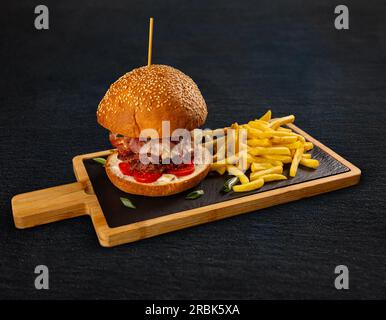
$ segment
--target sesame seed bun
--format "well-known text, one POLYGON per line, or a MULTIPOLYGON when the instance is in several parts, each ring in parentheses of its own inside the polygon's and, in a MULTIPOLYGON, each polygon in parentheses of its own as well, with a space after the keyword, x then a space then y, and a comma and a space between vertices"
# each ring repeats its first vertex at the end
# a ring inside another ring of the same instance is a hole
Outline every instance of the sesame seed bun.
POLYGON ((118 165, 120 161, 117 157, 117 153, 115 152, 109 156, 105 164, 105 170, 110 181, 118 188, 126 193, 156 197, 161 196, 166 196, 179 193, 194 187, 204 179, 210 170, 210 164, 201 164, 195 166, 195 170, 192 174, 178 178, 173 181, 167 182, 163 182, 141 183, 136 181, 133 177, 124 175, 120 171, 118 165))
POLYGON ((141 130, 152 128, 158 132, 160 138, 162 135, 162 121, 170 120, 170 133, 179 128, 192 130, 204 124, 207 116, 207 107, 199 89, 193 80, 182 72, 172 67, 164 65, 151 65, 137 68, 127 73, 112 84, 100 103, 97 112, 97 120, 99 124, 112 132, 135 138, 139 137, 141 130))

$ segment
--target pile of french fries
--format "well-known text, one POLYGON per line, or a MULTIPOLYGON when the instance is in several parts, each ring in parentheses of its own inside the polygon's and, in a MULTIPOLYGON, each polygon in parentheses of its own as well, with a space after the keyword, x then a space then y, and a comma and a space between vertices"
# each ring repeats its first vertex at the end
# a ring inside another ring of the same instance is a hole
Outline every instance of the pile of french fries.
POLYGON ((244 128, 243 132, 247 132, 245 151, 246 162, 246 166, 240 169, 241 154, 235 154, 234 156, 223 159, 218 159, 219 147, 214 157, 214 161, 211 165, 211 170, 223 175, 226 171, 229 175, 237 177, 236 184, 232 186, 233 192, 243 192, 255 190, 261 188, 265 183, 273 181, 286 180, 287 178, 283 173, 283 168, 287 163, 290 167, 289 172, 289 177, 295 177, 299 165, 314 169, 319 166, 318 160, 311 158, 311 153, 305 153, 313 148, 313 143, 305 141, 304 137, 283 126, 294 122, 295 118, 292 114, 285 117, 272 119, 272 114, 269 109, 260 119, 253 120, 244 125, 233 124, 230 128, 236 132, 236 137, 244 128), (250 172, 248 177, 247 172, 250 172))

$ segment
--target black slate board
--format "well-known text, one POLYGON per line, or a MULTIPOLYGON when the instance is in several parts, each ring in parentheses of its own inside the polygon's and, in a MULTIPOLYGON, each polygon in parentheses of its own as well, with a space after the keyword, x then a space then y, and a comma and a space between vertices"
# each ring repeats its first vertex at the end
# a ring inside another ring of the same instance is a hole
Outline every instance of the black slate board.
MULTIPOLYGON (((330 176, 349 171, 348 168, 325 152, 316 146, 312 151, 312 157, 320 161, 320 167, 316 170, 310 169, 300 166, 297 173, 296 177, 282 181, 268 183, 258 190, 244 193, 238 193, 230 192, 226 194, 220 191, 227 177, 226 175, 221 176, 215 172, 211 172, 200 184, 193 189, 175 195, 164 197, 149 197, 127 194, 115 187, 108 178, 103 167, 91 159, 87 159, 83 161, 93 187, 109 227, 117 227, 170 214, 205 206, 253 194, 300 183, 316 179, 330 176), (203 189, 205 193, 202 197, 195 200, 186 200, 185 196, 194 189, 203 189), (135 210, 127 208, 121 204, 120 197, 128 197, 136 206, 135 210)), ((284 174, 288 176, 289 165, 284 168, 284 174)))

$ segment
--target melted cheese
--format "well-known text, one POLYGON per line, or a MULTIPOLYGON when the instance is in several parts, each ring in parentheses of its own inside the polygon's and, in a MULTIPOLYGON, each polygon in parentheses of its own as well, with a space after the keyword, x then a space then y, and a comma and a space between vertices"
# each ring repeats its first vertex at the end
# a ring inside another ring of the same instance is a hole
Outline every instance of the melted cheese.
POLYGON ((168 183, 176 179, 178 179, 178 177, 172 174, 162 174, 162 176, 156 180, 158 181, 156 182, 164 182, 168 183))

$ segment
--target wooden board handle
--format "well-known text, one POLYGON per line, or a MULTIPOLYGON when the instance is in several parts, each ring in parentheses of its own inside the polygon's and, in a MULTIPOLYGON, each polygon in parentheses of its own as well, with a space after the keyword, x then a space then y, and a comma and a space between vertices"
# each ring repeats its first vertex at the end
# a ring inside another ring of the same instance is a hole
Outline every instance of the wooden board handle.
POLYGON ((14 221, 17 228, 26 228, 74 217, 87 214, 87 202, 90 196, 85 191, 85 185, 80 182, 77 182, 68 184, 16 195, 11 199, 14 221))

